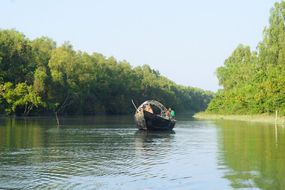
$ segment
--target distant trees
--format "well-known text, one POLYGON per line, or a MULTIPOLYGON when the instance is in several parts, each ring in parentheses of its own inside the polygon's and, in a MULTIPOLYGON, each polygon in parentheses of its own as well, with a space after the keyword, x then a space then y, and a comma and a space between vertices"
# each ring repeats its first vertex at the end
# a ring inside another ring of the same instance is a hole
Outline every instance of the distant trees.
POLYGON ((35 66, 34 61, 33 63, 32 49, 30 45, 30 41, 22 34, 13 30, 4 30, 0 32, 0 59, 1 63, 0 66, 0 81, 4 82, 10 82, 14 83, 25 82, 31 84, 33 80, 33 73, 35 66))
POLYGON ((204 110, 214 94, 210 92, 195 88, 178 85, 163 76, 157 71, 152 69, 147 65, 140 66, 133 68, 127 61, 118 61, 113 57, 106 57, 98 53, 88 54, 84 52, 74 50, 71 44, 65 43, 58 47, 52 39, 46 37, 42 37, 32 40, 28 39, 21 33, 14 30, 0 30, 0 113, 23 115, 56 114, 96 114, 100 113, 113 114, 123 114, 133 112, 131 101, 132 98, 138 104, 148 99, 155 99, 172 107, 178 111, 190 111, 194 112, 204 110))
POLYGON ((223 66, 217 69, 217 76, 223 89, 219 90, 207 109, 208 112, 227 114, 248 114, 271 113, 275 112, 275 110, 279 110, 279 113, 285 114, 285 32, 285 2, 276 3, 272 9, 269 21, 269 26, 264 29, 263 39, 259 44, 256 51, 251 51, 248 46, 240 45, 235 49, 230 57, 226 59, 223 66))

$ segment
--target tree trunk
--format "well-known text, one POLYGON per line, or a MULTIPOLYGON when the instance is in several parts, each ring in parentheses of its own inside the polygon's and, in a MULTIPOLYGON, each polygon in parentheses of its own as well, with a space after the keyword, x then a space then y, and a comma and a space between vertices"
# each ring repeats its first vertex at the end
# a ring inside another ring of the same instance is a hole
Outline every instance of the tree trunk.
POLYGON ((58 113, 59 112, 55 111, 55 115, 57 123, 57 126, 61 125, 60 124, 60 122, 58 117, 58 113))

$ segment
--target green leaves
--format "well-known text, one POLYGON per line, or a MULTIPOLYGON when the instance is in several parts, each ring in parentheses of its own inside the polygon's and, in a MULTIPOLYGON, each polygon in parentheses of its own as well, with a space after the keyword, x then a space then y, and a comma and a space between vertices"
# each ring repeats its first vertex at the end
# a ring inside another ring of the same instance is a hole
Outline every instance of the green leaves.
POLYGON ((133 107, 130 101, 133 98, 138 104, 148 99, 155 99, 179 111, 201 111, 205 109, 210 100, 214 95, 210 92, 206 92, 200 89, 181 86, 174 83, 149 66, 145 65, 134 68, 126 61, 119 61, 112 57, 106 57, 98 53, 89 54, 84 52, 74 50, 71 44, 67 42, 58 47, 52 39, 45 37, 41 37, 34 40, 27 39, 22 33, 12 30, 0 30, 0 112, 2 113, 22 115, 48 113, 54 112, 58 114, 95 114, 99 113, 116 114, 123 114, 133 112, 133 107))
POLYGON ((0 77, 2 81, 15 83, 22 82, 27 82, 32 85, 33 71, 35 65, 33 60, 32 49, 30 45, 30 40, 26 39, 24 35, 14 30, 0 30, 0 77))
POLYGON ((264 31, 263 41, 259 44, 260 59, 260 63, 263 64, 285 64, 285 27, 284 23, 285 19, 284 14, 285 16, 285 2, 281 1, 283 2, 275 3, 275 4, 273 8, 271 9, 271 13, 269 21, 269 25, 264 31))
POLYGON ((251 77, 253 76, 255 64, 255 54, 251 52, 249 47, 247 46, 239 45, 228 59, 225 60, 224 65, 223 67, 219 67, 217 70, 217 76, 221 85, 226 89, 230 89, 248 82, 253 79, 251 77))
POLYGON ((236 48, 228 59, 226 59, 223 66, 217 69, 217 76, 221 85, 223 86, 223 89, 218 92, 216 96, 211 102, 207 110, 209 112, 227 114, 247 114, 274 113, 277 109, 280 113, 285 114, 285 87, 285 23, 285 2, 276 3, 271 11, 270 24, 264 31, 263 41, 258 46, 257 52, 251 52, 249 47, 241 45, 236 48))
POLYGON ((37 95, 37 93, 33 90, 32 86, 30 86, 25 83, 19 83, 14 87, 12 83, 11 82, 7 82, 7 83, 0 85, 2 101, 5 102, 5 111, 7 114, 11 114, 15 113, 19 110, 25 115, 27 115, 32 111, 34 107, 38 107, 41 106, 45 107, 45 103, 41 101, 41 97, 37 95))

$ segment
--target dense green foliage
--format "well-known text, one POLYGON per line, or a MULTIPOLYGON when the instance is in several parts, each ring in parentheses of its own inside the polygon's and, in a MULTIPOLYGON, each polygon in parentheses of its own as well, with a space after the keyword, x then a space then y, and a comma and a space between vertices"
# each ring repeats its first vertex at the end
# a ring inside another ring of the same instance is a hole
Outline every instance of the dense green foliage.
POLYGON ((285 2, 275 3, 275 7, 271 9, 271 14, 268 27, 264 29, 264 34, 263 39, 259 44, 256 51, 251 51, 248 46, 240 45, 235 49, 230 57, 226 59, 223 66, 217 69, 217 76, 223 89, 218 91, 215 98, 210 102, 207 112, 226 114, 249 114, 272 113, 278 110, 281 114, 285 115, 285 22, 285 2))
POLYGON ((135 111, 130 101, 133 99, 138 104, 148 99, 155 99, 179 111, 190 111, 194 112, 204 110, 212 97, 212 93, 195 88, 178 85, 163 76, 158 72, 146 65, 133 68, 130 64, 125 61, 118 61, 112 57, 107 58, 102 55, 97 53, 89 54, 79 51, 75 51, 69 43, 65 43, 58 47, 54 41, 46 37, 43 37, 33 40, 28 39, 21 33, 14 30, 0 30, 0 113, 23 115, 48 114, 52 113, 69 114, 95 114, 99 113, 116 114, 122 114, 135 111))

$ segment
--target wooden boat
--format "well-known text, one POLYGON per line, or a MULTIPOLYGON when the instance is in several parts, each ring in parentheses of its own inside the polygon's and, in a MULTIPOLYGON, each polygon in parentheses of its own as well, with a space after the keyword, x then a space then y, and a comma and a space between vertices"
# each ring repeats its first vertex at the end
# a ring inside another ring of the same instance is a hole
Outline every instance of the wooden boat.
POLYGON ((176 121, 174 118, 166 116, 167 108, 159 102, 155 100, 148 100, 143 103, 136 109, 135 118, 136 123, 138 128, 142 130, 171 130, 174 128, 176 121))

